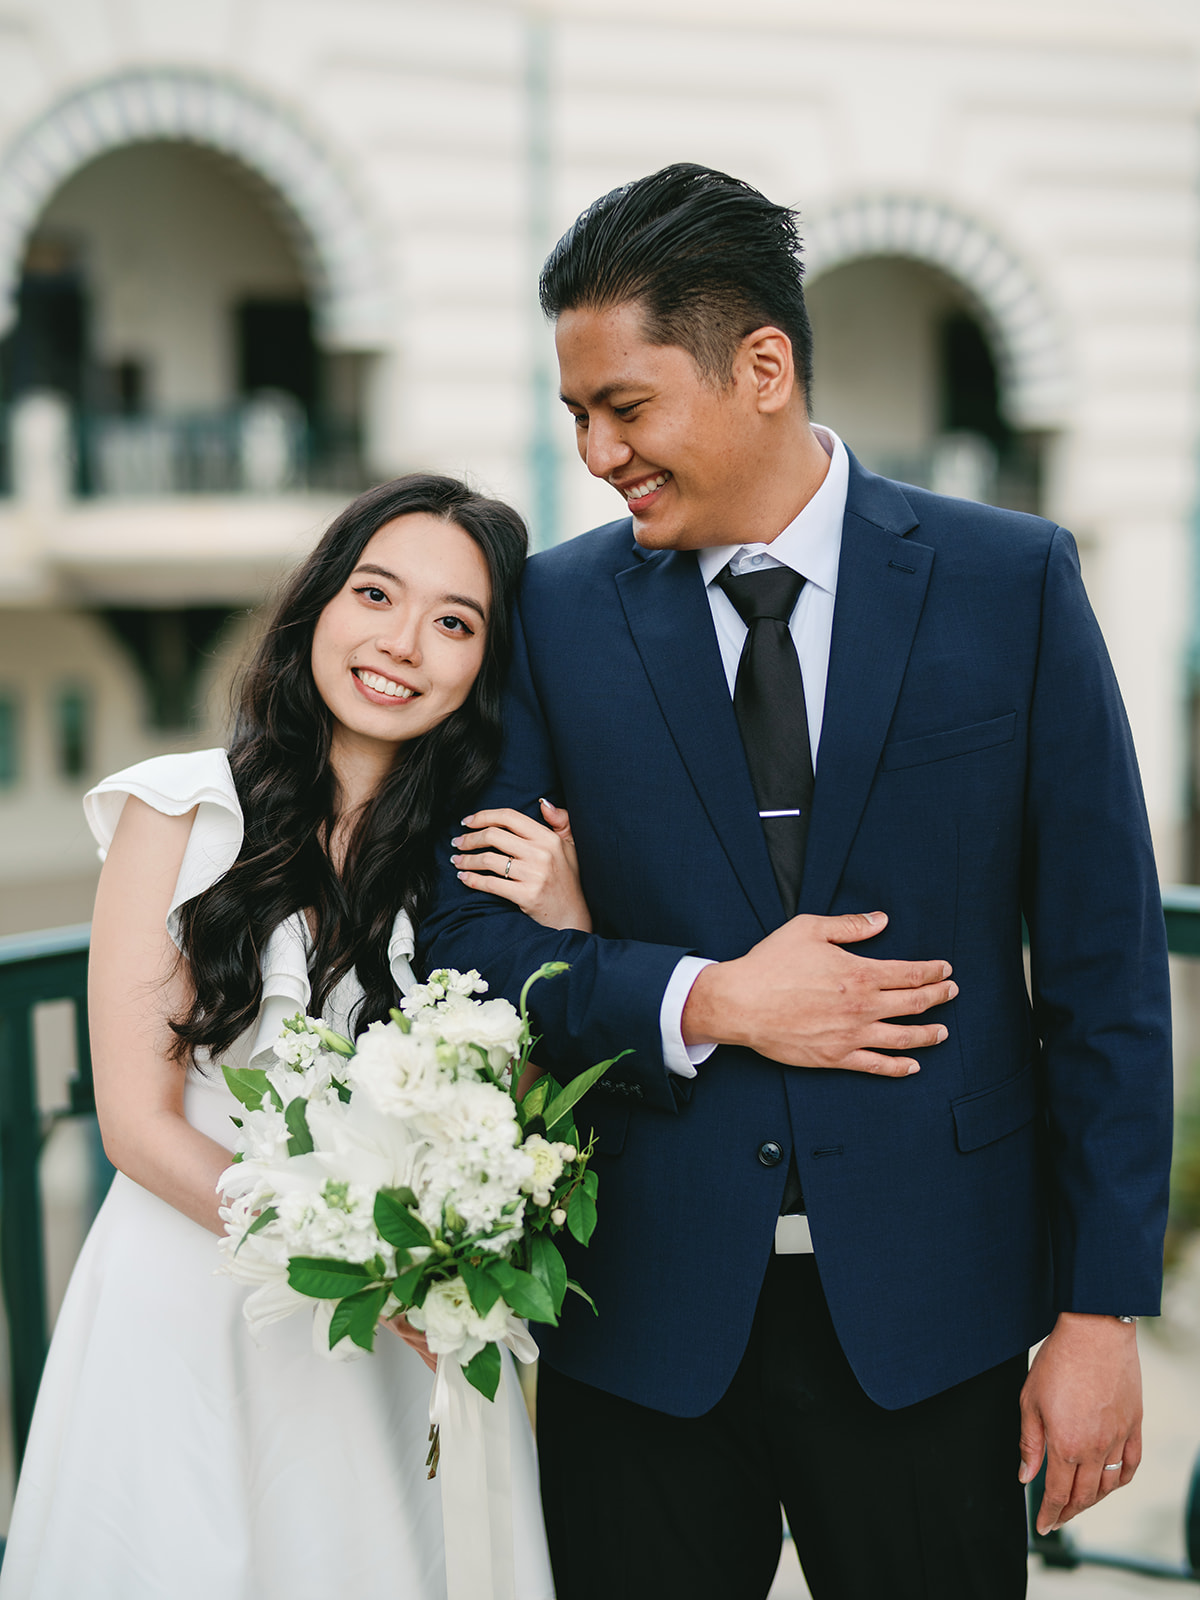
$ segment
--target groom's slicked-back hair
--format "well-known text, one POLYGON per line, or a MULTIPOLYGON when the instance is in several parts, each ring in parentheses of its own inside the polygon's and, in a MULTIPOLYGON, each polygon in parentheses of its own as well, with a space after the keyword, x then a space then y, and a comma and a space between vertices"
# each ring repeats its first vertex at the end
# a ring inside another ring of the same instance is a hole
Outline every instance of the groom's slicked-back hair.
POLYGON ((748 333, 766 325, 776 326, 791 339, 797 374, 808 397, 812 378, 812 338, 802 287, 803 267, 795 211, 773 203, 748 184, 713 169, 681 162, 618 188, 594 202, 565 233, 546 260, 539 284, 544 315, 553 320, 572 309, 600 310, 635 301, 643 308, 645 337, 652 343, 684 348, 707 377, 724 385, 730 378, 735 350, 748 333))

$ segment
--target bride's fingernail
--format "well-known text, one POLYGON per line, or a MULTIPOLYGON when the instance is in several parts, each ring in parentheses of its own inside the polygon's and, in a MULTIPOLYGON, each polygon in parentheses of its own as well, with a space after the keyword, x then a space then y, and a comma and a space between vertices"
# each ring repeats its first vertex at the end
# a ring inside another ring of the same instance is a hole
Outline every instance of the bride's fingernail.
POLYGON ((466 874, 462 871, 458 871, 456 875, 459 879, 465 881, 466 874))
POLYGON ((462 837, 454 837, 451 841, 452 846, 456 848, 461 847, 463 843, 462 837))

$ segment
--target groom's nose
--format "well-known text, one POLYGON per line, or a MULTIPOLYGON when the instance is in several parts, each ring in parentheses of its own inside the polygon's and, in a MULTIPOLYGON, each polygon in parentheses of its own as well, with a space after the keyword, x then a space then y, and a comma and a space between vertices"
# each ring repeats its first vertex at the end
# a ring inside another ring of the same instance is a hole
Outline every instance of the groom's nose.
POLYGON ((619 425, 610 419, 592 417, 589 421, 585 460, 590 473, 599 478, 607 478, 615 471, 625 466, 632 459, 633 451, 621 436, 619 425))

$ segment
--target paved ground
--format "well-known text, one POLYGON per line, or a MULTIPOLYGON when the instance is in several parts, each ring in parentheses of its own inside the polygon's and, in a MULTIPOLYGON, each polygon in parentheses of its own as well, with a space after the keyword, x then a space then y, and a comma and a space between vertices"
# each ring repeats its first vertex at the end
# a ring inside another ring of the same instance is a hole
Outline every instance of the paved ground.
MULTIPOLYGON (((1030 1563, 1029 1600, 1138 1600, 1168 1600, 1188 1594, 1200 1594, 1199 1588, 1141 1578, 1128 1574, 1090 1569, 1048 1572, 1035 1560, 1030 1563)), ((784 1552, 784 1557, 770 1595, 770 1600, 810 1600, 810 1592, 802 1577, 790 1545, 784 1552)))

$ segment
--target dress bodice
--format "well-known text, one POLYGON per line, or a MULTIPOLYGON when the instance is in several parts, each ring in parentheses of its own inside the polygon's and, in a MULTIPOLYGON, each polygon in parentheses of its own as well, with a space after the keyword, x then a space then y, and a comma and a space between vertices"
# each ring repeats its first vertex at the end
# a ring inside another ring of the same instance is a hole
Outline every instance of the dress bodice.
MULTIPOLYGON (((126 800, 131 794, 167 816, 181 816, 195 809, 195 816, 167 917, 167 930, 178 947, 181 907, 213 885, 235 862, 243 840, 243 817, 226 751, 216 749, 154 757, 105 779, 84 796, 84 813, 104 860, 126 800)), ((311 993, 307 969, 311 943, 305 917, 297 911, 278 925, 269 938, 262 959, 263 997, 256 1022, 222 1054, 220 1065, 266 1065, 285 1019, 299 1011, 307 1014, 311 993)), ((233 1137, 224 1100, 229 1096, 220 1077, 204 1059, 189 1070, 187 1119, 229 1146, 233 1137), (219 1118, 214 1119, 218 1107, 207 1102, 215 1090, 221 1101, 219 1118)), ((394 918, 388 948, 389 969, 402 994, 416 984, 410 961, 416 943, 411 920, 402 908, 394 918)), ((343 1032, 363 992, 354 972, 341 979, 324 1006, 324 1022, 343 1032)))

